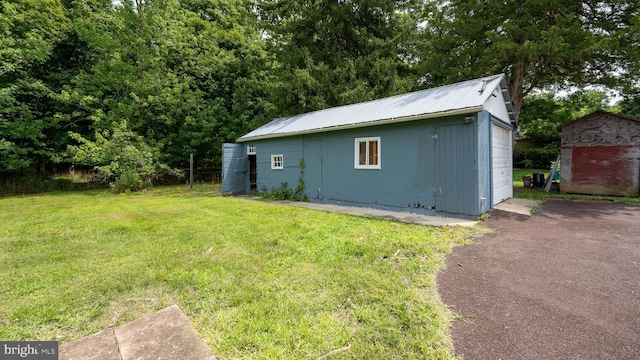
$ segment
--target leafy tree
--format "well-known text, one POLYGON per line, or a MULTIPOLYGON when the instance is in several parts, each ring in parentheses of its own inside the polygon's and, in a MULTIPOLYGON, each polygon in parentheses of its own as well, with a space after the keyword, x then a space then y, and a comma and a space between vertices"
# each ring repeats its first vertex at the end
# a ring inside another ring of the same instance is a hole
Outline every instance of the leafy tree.
POLYGON ((601 109, 617 113, 617 107, 609 105, 609 98, 605 93, 597 91, 577 91, 566 96, 559 97, 549 92, 531 95, 525 98, 519 121, 521 135, 532 141, 535 147, 531 149, 524 149, 516 147, 514 151, 514 166, 539 169, 549 167, 556 158, 560 151, 561 139, 560 126, 597 110, 601 109))
POLYGON ((57 0, 32 1, 26 0, 13 0, 0 2, 0 172, 13 171, 21 171, 37 164, 55 160, 56 154, 46 141, 47 133, 55 124, 55 118, 42 119, 42 115, 46 110, 46 101, 52 92, 36 75, 36 69, 47 61, 68 25, 68 20, 64 14, 62 4, 57 0))
POLYGON ((420 55, 424 82, 430 84, 456 81, 499 72, 506 72, 515 111, 519 113, 525 96, 535 89, 562 87, 568 85, 603 84, 607 86, 630 86, 638 77, 638 49, 640 45, 638 33, 640 2, 628 0, 603 1, 593 0, 548 1, 445 0, 437 2, 437 9, 428 14, 426 27, 423 34, 425 47, 420 55))
POLYGON ((81 145, 70 145, 68 150, 74 162, 78 164, 95 166, 99 181, 110 184, 113 190, 117 192, 132 191, 138 191, 150 186, 154 178, 166 173, 177 175, 178 173, 165 164, 159 162, 159 154, 158 149, 153 148, 146 143, 143 138, 127 128, 127 122, 123 121, 115 126, 112 130, 104 130, 95 133, 95 141, 85 139, 77 133, 71 134, 81 145))
POLYGON ((604 93, 596 91, 589 91, 585 92, 579 91, 570 94, 565 97, 557 97, 552 93, 544 93, 532 95, 525 99, 519 121, 522 135, 533 141, 534 145, 539 148, 546 147, 550 147, 555 149, 560 147, 561 134, 558 127, 597 110, 615 111, 615 109, 609 105, 609 97, 604 93))
POLYGON ((640 119, 640 91, 638 93, 626 96, 618 105, 620 106, 620 113, 629 116, 640 119))
POLYGON ((263 0, 258 3, 258 10, 266 38, 270 41, 271 49, 276 58, 274 93, 280 114, 300 113, 392 95, 410 90, 415 84, 415 78, 410 65, 414 60, 411 51, 417 28, 418 17, 414 10, 423 2, 408 0, 401 1, 387 0, 348 0, 344 1, 314 0, 309 1, 287 0, 263 0))
POLYGON ((35 64, 43 63, 49 56, 54 43, 59 35, 67 25, 67 20, 64 14, 62 6, 59 0, 44 0, 40 1, 20 0, 13 0, 0 3, 0 52, 0 74, 4 83, 8 80, 7 77, 17 77, 24 74, 35 64))
POLYGON ((531 140, 536 147, 543 147, 552 143, 558 143, 560 136, 557 127, 571 120, 563 110, 563 103, 560 99, 556 99, 553 93, 543 93, 536 95, 532 95, 526 98, 522 107, 522 111, 519 120, 520 131, 521 135, 531 140))
POLYGON ((69 98, 82 99, 91 111, 92 126, 98 129, 109 129, 125 118, 131 130, 143 136, 149 145, 161 149, 162 160, 177 165, 187 160, 191 152, 206 162, 219 162, 221 142, 235 140, 269 112, 269 103, 265 101, 264 87, 268 62, 250 11, 250 1, 227 2, 214 0, 159 0, 143 2, 123 1, 121 6, 112 11, 85 18, 79 26, 81 38, 95 49, 98 60, 90 71, 74 79, 75 86, 67 89, 69 98))

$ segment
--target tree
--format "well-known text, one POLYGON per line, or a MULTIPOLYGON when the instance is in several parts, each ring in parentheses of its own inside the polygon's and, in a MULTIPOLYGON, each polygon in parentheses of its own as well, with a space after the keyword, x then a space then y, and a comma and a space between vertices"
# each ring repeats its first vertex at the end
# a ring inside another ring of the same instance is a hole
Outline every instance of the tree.
POLYGON ((610 99, 605 93, 597 91, 577 91, 563 97, 559 97, 549 92, 530 95, 525 99, 519 120, 520 132, 522 136, 532 141, 536 148, 524 149, 518 147, 514 148, 514 165, 520 167, 541 169, 550 166, 560 152, 561 140, 561 126, 594 111, 602 109, 616 113, 617 108, 609 105, 610 99))
POLYGON ((46 62, 68 25, 68 20, 64 14, 62 4, 57 0, 32 1, 24 0, 17 0, 9 2, 3 1, 0 5, 0 172, 13 171, 21 171, 37 164, 51 161, 56 155, 46 142, 46 132, 55 125, 53 119, 43 119, 42 114, 46 106, 42 100, 48 97, 52 91, 35 75, 37 67, 46 62))
POLYGON ((288 0, 263 0, 258 3, 258 11, 264 31, 276 60, 274 89, 275 99, 281 115, 300 113, 341 105, 359 102, 401 93, 411 89, 416 83, 411 67, 412 56, 410 51, 416 32, 418 19, 413 10, 422 2, 417 1, 369 0, 312 0, 308 1, 288 0))
POLYGON ((563 97, 557 97, 551 92, 532 95, 525 99, 519 121, 522 135, 532 141, 537 148, 549 147, 555 150, 559 149, 561 136, 559 127, 574 120, 597 110, 616 111, 613 107, 609 105, 609 98, 605 93, 597 91, 578 91, 563 97))
POLYGON ((88 140, 77 134, 72 135, 81 145, 71 145, 68 149, 74 163, 94 166, 97 171, 99 181, 110 184, 112 189, 117 192, 132 191, 138 191, 152 185, 153 179, 165 173, 177 174, 175 170, 158 161, 159 151, 149 146, 144 139, 127 128, 127 122, 123 121, 115 126, 112 130, 104 130, 95 133, 95 141, 88 140))
POLYGON ((265 70, 269 65, 250 11, 251 1, 226 2, 215 0, 159 0, 142 2, 125 1, 113 11, 105 11, 82 19, 83 23, 78 25, 80 37, 95 49, 97 60, 91 70, 74 79, 74 85, 66 90, 70 99, 82 99, 91 110, 92 126, 97 129, 110 129, 125 118, 131 131, 141 135, 150 146, 160 149, 163 162, 178 165, 187 161, 190 153, 206 162, 219 162, 222 141, 234 141, 251 127, 254 121, 263 122, 262 117, 267 116, 269 105, 264 99, 265 70))
POLYGON ((44 0, 40 1, 18 0, 0 2, 0 5, 0 54, 0 76, 5 84, 10 76, 14 78, 24 74, 29 68, 35 64, 43 63, 48 57, 55 41, 67 25, 67 20, 64 14, 62 5, 59 0, 44 0))
POLYGON ((640 10, 640 2, 627 0, 603 1, 594 0, 546 1, 448 0, 437 2, 437 8, 428 14, 426 27, 423 33, 425 47, 420 55, 424 82, 429 85, 463 80, 501 72, 506 73, 515 111, 519 113, 525 96, 535 89, 560 88, 572 85, 580 87, 586 84, 601 84, 611 87, 629 87, 638 77, 638 29, 640 10))
POLYGON ((618 105, 620 106, 620 113, 629 116, 633 117, 640 120, 640 92, 637 93, 629 95, 624 98, 618 105))

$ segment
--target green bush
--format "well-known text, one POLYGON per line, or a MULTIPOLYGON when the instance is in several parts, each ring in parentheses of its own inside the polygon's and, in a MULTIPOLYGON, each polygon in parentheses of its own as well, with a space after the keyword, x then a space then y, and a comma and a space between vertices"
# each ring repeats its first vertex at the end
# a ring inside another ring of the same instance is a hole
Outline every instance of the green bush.
POLYGON ((145 187, 145 183, 142 177, 138 172, 131 170, 125 170, 112 182, 110 184, 112 191, 119 193, 130 191, 140 191, 145 187))
POLYGON ((271 191, 268 197, 271 199, 278 200, 286 200, 290 198, 291 198, 292 190, 288 188, 288 183, 286 182, 282 182, 280 188, 272 187, 271 191))
POLYGON ((290 189, 288 186, 288 182, 282 182, 279 188, 273 186, 270 192, 267 192, 267 188, 263 184, 261 191, 256 194, 269 199, 278 200, 289 200, 306 202, 310 201, 308 197, 304 192, 305 185, 304 184, 304 169, 306 165, 303 157, 299 163, 300 169, 300 176, 298 180, 298 184, 295 190, 290 189))
POLYGON ((84 138, 78 134, 70 134, 80 145, 68 145, 68 153, 74 163, 94 166, 97 172, 96 179, 99 183, 109 184, 113 192, 139 191, 152 185, 152 181, 163 175, 170 175, 181 176, 181 172, 159 161, 160 155, 159 150, 146 143, 142 137, 127 127, 127 121, 123 121, 111 130, 96 131, 96 140, 92 141, 84 138))
POLYGON ((525 149, 517 148, 514 149, 514 167, 517 168, 540 169, 550 168, 551 164, 555 161, 560 151, 560 148, 553 146, 554 147, 525 149))

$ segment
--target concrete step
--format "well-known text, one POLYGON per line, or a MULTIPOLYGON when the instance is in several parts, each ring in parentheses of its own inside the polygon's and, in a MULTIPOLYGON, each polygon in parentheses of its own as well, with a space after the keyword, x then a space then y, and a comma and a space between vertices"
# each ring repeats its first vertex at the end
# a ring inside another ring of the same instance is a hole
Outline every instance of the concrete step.
POLYGON ((108 328, 103 331, 72 342, 61 344, 59 351, 59 360, 158 360, 162 359, 181 360, 212 360, 216 359, 211 350, 191 325, 187 317, 176 304, 136 320, 114 328, 108 328))

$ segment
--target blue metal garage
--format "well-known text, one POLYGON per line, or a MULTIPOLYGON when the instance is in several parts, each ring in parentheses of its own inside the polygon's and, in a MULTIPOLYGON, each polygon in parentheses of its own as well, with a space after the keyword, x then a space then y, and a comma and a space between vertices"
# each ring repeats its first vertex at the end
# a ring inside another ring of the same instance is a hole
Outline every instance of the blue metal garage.
POLYGON ((242 193, 279 187, 285 182, 294 189, 302 181, 305 193, 311 201, 336 203, 435 214, 441 213, 466 217, 475 217, 489 210, 496 204, 512 196, 512 132, 517 125, 504 74, 492 76, 372 101, 322 110, 274 120, 239 138, 236 144, 223 144, 223 192, 242 193))

